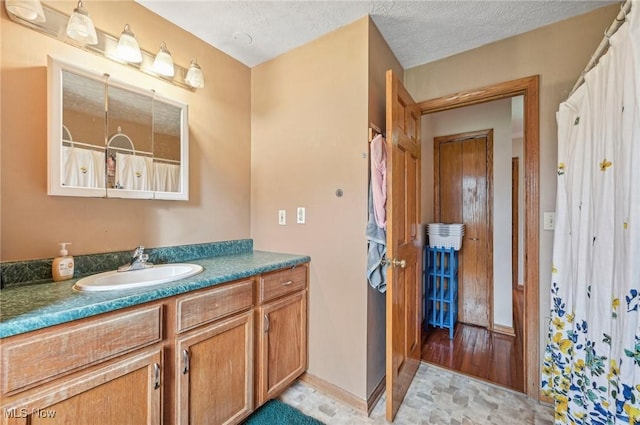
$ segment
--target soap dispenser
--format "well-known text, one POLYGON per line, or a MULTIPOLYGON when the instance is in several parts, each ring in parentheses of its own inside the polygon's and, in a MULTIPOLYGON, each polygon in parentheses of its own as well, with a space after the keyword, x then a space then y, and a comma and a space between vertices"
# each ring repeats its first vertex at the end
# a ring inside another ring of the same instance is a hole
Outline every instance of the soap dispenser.
POLYGON ((65 247, 71 243, 59 243, 61 248, 59 252, 59 256, 54 258, 52 266, 52 275, 54 281, 61 281, 65 280, 72 279, 74 274, 74 258, 68 254, 68 250, 65 247))

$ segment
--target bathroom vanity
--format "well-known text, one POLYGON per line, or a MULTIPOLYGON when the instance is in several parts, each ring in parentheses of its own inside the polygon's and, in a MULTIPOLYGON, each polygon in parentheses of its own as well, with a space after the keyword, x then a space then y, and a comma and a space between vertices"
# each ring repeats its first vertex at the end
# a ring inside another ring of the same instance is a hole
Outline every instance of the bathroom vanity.
MULTIPOLYGON (((2 320, 0 330, 5 337, 0 342, 0 388, 2 419, 5 424, 73 423, 84 424, 237 424, 266 401, 278 395, 307 369, 307 331, 308 257, 255 251, 193 261, 205 267, 203 273, 183 280, 142 289, 104 293, 81 293, 71 289, 73 282, 33 285, 23 291, 36 291, 51 299, 51 303, 2 320), (69 299, 61 295, 68 288, 69 299)), ((3 290, 3 296, 19 297, 20 289, 3 290)))

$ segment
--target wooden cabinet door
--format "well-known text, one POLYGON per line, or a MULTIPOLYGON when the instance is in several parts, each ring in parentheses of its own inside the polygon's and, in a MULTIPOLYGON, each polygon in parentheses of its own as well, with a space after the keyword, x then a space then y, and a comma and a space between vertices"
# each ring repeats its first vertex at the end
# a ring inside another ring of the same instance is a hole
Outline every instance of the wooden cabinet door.
POLYGON ((177 339, 176 348, 177 424, 184 425, 235 424, 247 416, 253 409, 253 311, 248 311, 205 327, 192 331, 177 339))
POLYGON ((111 425, 115 424, 128 425, 157 425, 161 423, 161 377, 162 353, 160 348, 127 356, 86 373, 69 379, 62 380, 60 384, 54 385, 41 392, 29 395, 22 400, 18 400, 2 407, 2 417, 4 425, 74 424, 111 425))
POLYGON ((259 317, 258 358, 257 404, 258 406, 277 395, 287 387, 307 369, 307 308, 306 291, 302 291, 261 306, 258 310, 259 317))

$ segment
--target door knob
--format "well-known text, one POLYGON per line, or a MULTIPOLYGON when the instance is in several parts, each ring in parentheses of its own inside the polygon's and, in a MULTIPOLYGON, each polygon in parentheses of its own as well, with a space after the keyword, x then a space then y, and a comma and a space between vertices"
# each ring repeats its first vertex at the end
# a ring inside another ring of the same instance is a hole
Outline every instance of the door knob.
POLYGON ((405 268, 406 266, 406 260, 401 260, 393 259, 392 261, 392 265, 395 267, 405 268))

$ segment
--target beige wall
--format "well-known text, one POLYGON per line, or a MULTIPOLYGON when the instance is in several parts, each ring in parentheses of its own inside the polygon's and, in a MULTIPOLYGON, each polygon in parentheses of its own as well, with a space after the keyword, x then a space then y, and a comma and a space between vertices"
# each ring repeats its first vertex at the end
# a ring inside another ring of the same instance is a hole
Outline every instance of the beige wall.
POLYGON ((362 19, 252 69, 252 235, 256 249, 302 253, 311 255, 309 323, 309 373, 333 384, 361 399, 366 397, 367 304, 368 288, 365 280, 367 195, 368 57, 368 17, 362 19), (296 207, 306 207, 307 224, 295 224, 296 207), (288 222, 285 226, 278 225, 278 212, 286 209, 288 222), (336 189, 342 189, 344 196, 336 197, 336 189))
MULTIPOLYGON (((405 84, 415 100, 424 100, 537 74, 540 78, 540 211, 553 211, 555 207, 557 142, 555 116, 559 103, 564 100, 602 38, 604 31, 612 22, 619 10, 619 5, 612 5, 572 19, 564 21, 454 56, 410 69, 405 72, 405 84)), ((543 230, 540 222, 540 350, 544 350, 549 307, 549 282, 551 266, 552 232, 543 230)))
MULTIPOLYGON (((57 243, 63 241, 73 242, 69 250, 73 255, 129 249, 140 244, 152 247, 245 238, 250 236, 250 100, 250 69, 132 1, 122 1, 92 1, 86 5, 97 27, 111 34, 120 34, 125 23, 130 24, 144 50, 155 52, 161 41, 165 41, 176 63, 186 67, 192 57, 197 57, 205 75, 206 87, 193 92, 177 87, 61 42, 11 22, 2 6, 1 29, 1 165, 1 261, 53 257, 57 252, 57 243), (88 68, 108 72, 114 77, 143 87, 154 88, 163 95, 189 104, 190 143, 190 198, 189 202, 77 198, 47 196, 47 105, 47 55, 88 68)), ((78 2, 45 2, 68 14, 78 2)))

